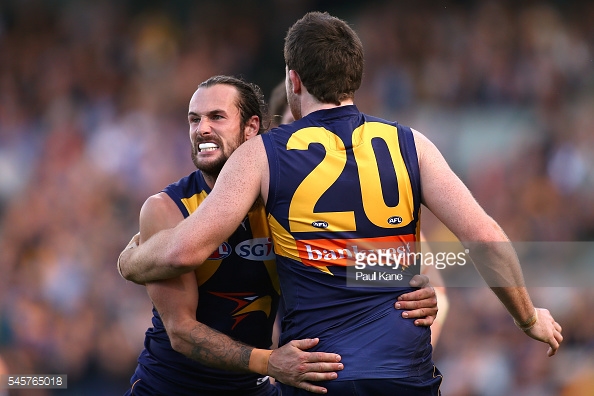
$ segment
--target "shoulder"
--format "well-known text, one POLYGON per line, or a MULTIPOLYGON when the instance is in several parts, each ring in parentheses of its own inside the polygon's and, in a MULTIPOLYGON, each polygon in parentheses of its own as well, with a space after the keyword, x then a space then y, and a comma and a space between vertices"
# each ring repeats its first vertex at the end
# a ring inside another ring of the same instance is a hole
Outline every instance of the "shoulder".
POLYGON ((167 193, 163 192, 158 193, 153 195, 148 198, 147 199, 142 206, 140 214, 141 215, 141 219, 146 218, 158 217, 164 214, 170 214, 174 212, 180 212, 175 203, 171 197, 167 193))
POLYGON ((417 151, 417 155, 420 162, 423 157, 437 153, 439 151, 433 142, 422 133, 412 128, 411 129, 417 151))
POLYGON ((183 220, 183 216, 176 204, 166 193, 161 192, 149 197, 145 202, 141 208, 139 222, 140 226, 141 240, 143 241, 147 239, 158 231, 176 226, 179 222, 183 220))

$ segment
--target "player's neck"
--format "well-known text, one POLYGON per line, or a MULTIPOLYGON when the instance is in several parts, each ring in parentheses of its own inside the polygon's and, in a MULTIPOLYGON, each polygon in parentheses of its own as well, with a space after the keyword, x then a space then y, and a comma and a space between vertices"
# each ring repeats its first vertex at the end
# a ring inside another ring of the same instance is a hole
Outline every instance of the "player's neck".
POLYGON ((351 105, 355 104, 352 99, 341 101, 340 106, 333 103, 324 103, 320 102, 310 94, 306 94, 301 97, 301 112, 302 118, 309 114, 316 111, 321 110, 330 109, 343 106, 351 105))
POLYGON ((206 183, 210 188, 211 189, 214 187, 218 174, 216 175, 209 174, 205 172, 201 171, 202 174, 206 183))

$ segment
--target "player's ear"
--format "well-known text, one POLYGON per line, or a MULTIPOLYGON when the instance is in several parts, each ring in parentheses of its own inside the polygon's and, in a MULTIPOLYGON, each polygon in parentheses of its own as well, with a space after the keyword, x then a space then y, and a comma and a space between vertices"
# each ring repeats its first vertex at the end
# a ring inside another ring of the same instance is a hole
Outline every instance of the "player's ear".
POLYGON ((291 89, 293 94, 299 94, 301 91, 301 80, 299 76, 296 71, 292 70, 288 70, 288 75, 290 84, 289 88, 291 89))
POLYGON ((257 135, 259 131, 260 127, 260 120, 258 116, 254 115, 247 121, 247 122, 244 128, 244 136, 246 140, 247 140, 257 135))

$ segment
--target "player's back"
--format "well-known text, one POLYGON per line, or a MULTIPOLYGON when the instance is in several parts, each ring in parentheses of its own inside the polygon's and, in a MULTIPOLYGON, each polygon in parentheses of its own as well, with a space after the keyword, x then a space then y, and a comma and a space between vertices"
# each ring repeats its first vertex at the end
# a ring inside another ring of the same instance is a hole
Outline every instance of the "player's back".
POLYGON ((402 318, 393 305, 398 295, 410 291, 408 281, 419 270, 418 266, 386 270, 388 275, 402 275, 400 281, 372 282, 356 281, 354 267, 357 253, 374 248, 394 247, 407 248, 419 238, 420 184, 417 158, 411 129, 364 115, 353 105, 317 111, 290 125, 275 129, 263 137, 270 168, 270 181, 267 205, 286 311, 283 321, 281 343, 305 337, 320 337, 316 350, 339 353, 345 366, 338 380, 369 378, 403 378, 426 371, 432 367, 429 329, 415 326, 412 320, 402 318))

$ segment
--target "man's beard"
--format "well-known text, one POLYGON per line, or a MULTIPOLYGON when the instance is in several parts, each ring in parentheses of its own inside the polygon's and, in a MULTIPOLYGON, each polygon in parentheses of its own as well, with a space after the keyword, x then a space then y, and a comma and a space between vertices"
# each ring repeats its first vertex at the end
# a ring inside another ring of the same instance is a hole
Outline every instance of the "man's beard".
POLYGON ((216 143, 219 147, 220 155, 217 159, 199 162, 198 158, 199 149, 198 147, 201 141, 195 141, 192 147, 191 157, 194 164, 202 173, 216 178, 231 154, 236 149, 245 141, 241 133, 237 135, 237 140, 234 142, 235 146, 227 155, 223 141, 217 140, 216 143))
POLYGON ((221 149, 222 155, 215 160, 199 162, 197 155, 198 155, 198 146, 196 145, 192 147, 191 158, 192 156, 192 161, 196 167, 198 169, 205 174, 215 177, 219 174, 221 170, 228 158, 221 149))

